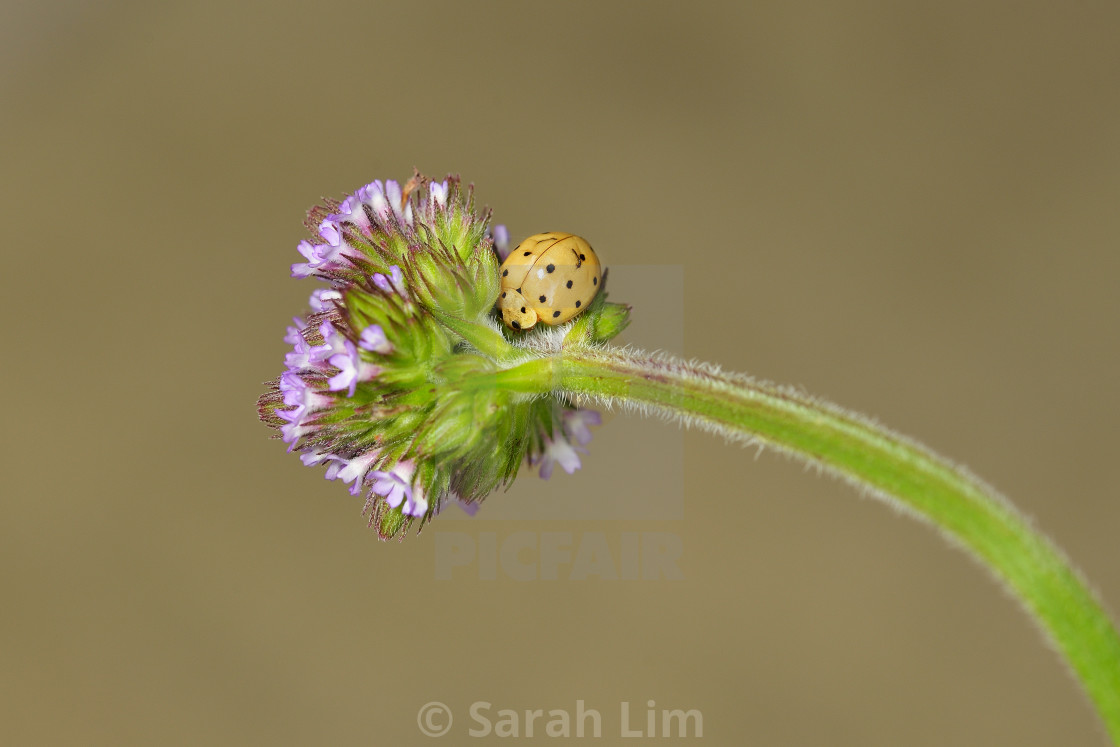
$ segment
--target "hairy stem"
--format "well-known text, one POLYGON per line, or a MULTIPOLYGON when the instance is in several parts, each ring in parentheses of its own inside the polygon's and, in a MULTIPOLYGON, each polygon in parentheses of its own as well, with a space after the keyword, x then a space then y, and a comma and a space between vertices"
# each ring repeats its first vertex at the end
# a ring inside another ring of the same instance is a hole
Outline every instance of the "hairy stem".
POLYGON ((600 349, 565 350, 551 359, 551 372, 538 371, 540 386, 552 386, 574 399, 650 411, 719 433, 731 439, 760 441, 799 456, 927 520, 980 559, 1014 593, 1055 644, 1095 704, 1113 740, 1120 745, 1120 636, 1104 608, 1059 549, 988 485, 921 446, 853 414, 792 391, 674 359, 601 347, 600 349))

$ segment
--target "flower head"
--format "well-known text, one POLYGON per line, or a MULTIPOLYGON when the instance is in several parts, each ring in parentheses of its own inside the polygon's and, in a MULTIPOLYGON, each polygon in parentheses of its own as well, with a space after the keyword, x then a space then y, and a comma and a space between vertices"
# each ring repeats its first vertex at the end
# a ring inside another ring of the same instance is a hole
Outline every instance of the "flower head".
POLYGON ((403 185, 394 181, 373 181, 341 199, 311 209, 306 224, 312 236, 296 247, 304 261, 291 266, 294 277, 315 277, 329 284, 310 293, 308 315, 296 318, 286 332, 285 370, 258 401, 259 415, 306 465, 325 468, 325 478, 345 482, 354 496, 366 495, 365 509, 383 538, 398 536, 412 524, 429 522, 447 502, 458 502, 471 513, 488 494, 514 478, 521 463, 528 461, 547 479, 558 465, 569 474, 577 470, 599 413, 574 408, 555 396, 527 397, 518 388, 510 369, 559 347, 601 343, 625 324, 627 307, 606 303, 602 292, 574 322, 514 338, 497 321, 494 305, 500 290, 498 263, 509 252, 509 232, 502 226, 490 226, 489 211, 476 211, 472 189, 451 176, 437 183, 418 174, 403 185))

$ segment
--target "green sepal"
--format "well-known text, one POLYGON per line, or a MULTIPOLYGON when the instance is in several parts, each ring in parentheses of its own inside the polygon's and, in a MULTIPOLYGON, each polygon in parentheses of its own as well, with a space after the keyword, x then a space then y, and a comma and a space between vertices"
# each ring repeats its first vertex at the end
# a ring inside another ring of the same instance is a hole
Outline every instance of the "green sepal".
POLYGON ((605 302, 601 312, 594 319, 594 326, 590 341, 594 344, 604 343, 612 339, 622 332, 630 323, 631 305, 611 302, 605 302))
POLYGON ((596 345, 608 342, 624 330, 629 323, 630 306, 607 301, 606 284, 606 274, 604 274, 603 287, 593 300, 586 311, 573 319, 569 330, 565 337, 565 345, 596 345))

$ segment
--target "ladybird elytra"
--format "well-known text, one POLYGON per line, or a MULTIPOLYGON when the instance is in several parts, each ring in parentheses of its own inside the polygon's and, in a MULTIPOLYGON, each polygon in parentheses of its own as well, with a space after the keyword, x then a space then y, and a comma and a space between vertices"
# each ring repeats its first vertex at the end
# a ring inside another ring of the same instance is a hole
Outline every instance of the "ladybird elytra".
POLYGON ((497 304, 506 325, 513 329, 528 330, 539 321, 549 325, 563 324, 588 307, 598 291, 602 274, 601 264, 595 252, 585 239, 569 233, 547 232, 528 237, 509 254, 500 269, 502 292, 497 304))

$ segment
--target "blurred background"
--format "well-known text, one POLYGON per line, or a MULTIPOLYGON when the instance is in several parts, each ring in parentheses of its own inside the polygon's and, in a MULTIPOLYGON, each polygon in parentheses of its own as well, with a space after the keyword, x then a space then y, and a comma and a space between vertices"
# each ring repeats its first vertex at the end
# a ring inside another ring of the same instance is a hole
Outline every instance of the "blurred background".
POLYGON ((928 529, 792 461, 619 414, 599 429, 582 471, 543 482, 529 471, 471 520, 444 517, 402 543, 378 543, 344 488, 301 466, 254 416, 261 383, 281 372, 284 328, 315 285, 287 277, 308 206, 377 179, 460 172, 517 240, 542 229, 589 236, 612 273, 612 298, 636 305, 627 339, 796 386, 875 417, 971 468, 1006 493, 1066 550, 1114 610, 1120 608, 1120 509, 1114 466, 1120 416, 1120 51, 1115 3, 661 2, 125 3, 8 3, 0 12, 0 209, 8 229, 1 280, 7 322, 0 637, 0 741, 9 744, 418 744, 418 708, 440 700, 456 714, 449 744, 468 739, 469 706, 574 711, 577 699, 602 712, 604 738, 617 737, 621 702, 642 726, 647 705, 702 711, 705 739, 717 744, 791 745, 1106 744, 1089 702, 1025 615, 980 567, 928 529), (608 566, 626 567, 634 537, 667 540, 677 574, 546 574, 532 545, 518 556, 536 577, 524 580, 481 550, 550 534, 608 550, 608 566), (488 518, 485 512, 551 492, 609 503, 675 463, 650 491, 677 514, 488 518))

